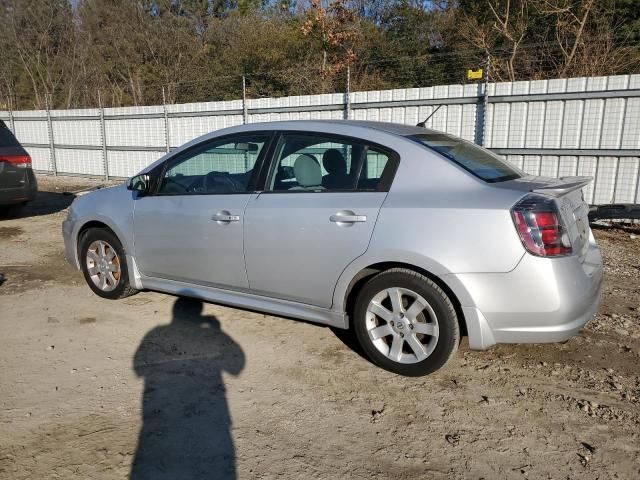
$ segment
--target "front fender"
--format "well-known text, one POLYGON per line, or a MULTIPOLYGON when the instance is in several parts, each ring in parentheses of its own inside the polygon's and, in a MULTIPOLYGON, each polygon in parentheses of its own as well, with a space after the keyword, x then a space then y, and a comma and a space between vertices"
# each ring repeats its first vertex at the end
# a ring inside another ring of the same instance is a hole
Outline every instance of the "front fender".
POLYGON ((96 222, 104 225, 113 231, 120 241, 125 252, 132 285, 138 287, 139 283, 134 258, 133 223, 133 192, 127 190, 124 184, 114 187, 97 190, 77 198, 71 206, 69 216, 63 225, 67 254, 70 261, 74 260, 76 268, 80 267, 78 247, 80 233, 89 223, 96 222))
POLYGON ((132 242, 130 242, 124 229, 110 218, 104 215, 96 213, 80 218, 76 221, 71 233, 75 250, 75 257, 77 262, 78 260, 79 235, 85 226, 93 222, 102 223, 114 232, 122 244, 126 254, 129 255, 133 253, 133 247, 132 242))

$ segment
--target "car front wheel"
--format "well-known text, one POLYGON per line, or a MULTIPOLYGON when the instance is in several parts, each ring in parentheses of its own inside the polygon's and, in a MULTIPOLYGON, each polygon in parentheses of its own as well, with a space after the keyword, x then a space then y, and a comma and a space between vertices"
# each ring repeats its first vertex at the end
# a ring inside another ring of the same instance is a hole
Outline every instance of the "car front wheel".
POLYGON ((358 295, 355 306, 353 327, 358 341, 369 358, 377 365, 389 371, 406 376, 420 376, 434 372, 446 364, 454 355, 457 350, 460 338, 460 332, 455 308, 446 293, 434 282, 426 276, 408 269, 395 268, 380 273, 366 283, 358 295))
POLYGON ((88 231, 82 238, 80 248, 80 263, 86 281, 90 288, 99 296, 109 299, 120 299, 134 294, 138 291, 130 286, 125 254, 119 239, 109 230, 96 228, 88 231))

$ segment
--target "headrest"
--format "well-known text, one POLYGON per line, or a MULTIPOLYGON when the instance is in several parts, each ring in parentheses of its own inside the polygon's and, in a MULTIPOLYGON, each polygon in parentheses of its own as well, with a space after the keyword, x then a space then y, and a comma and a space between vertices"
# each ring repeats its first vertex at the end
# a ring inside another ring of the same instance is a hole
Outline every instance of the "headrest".
POLYGON ((300 187, 320 186, 322 183, 322 174, 320 166, 317 160, 313 156, 306 154, 299 155, 294 164, 294 171, 297 183, 300 187))
POLYGON ((343 155, 339 150, 335 149, 329 149, 324 153, 323 158, 323 165, 325 169, 329 174, 336 175, 345 175, 347 172, 347 166, 346 161, 343 155))

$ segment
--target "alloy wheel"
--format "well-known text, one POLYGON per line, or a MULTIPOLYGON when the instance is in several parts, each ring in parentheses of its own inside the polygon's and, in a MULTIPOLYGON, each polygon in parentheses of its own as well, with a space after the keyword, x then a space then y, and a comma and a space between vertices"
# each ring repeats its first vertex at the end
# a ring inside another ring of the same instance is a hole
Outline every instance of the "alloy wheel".
POLYGON ((366 313, 366 327, 370 339, 378 351, 394 362, 408 364, 420 362, 432 354, 436 346, 439 335, 438 319, 433 309, 423 297, 410 289, 395 287, 383 290, 374 296, 368 305, 366 313))
POLYGON ((89 245, 86 256, 86 263, 88 274, 95 285, 101 290, 107 292, 114 290, 117 287, 121 277, 121 270, 120 259, 115 250, 109 243, 103 240, 96 240, 89 245))

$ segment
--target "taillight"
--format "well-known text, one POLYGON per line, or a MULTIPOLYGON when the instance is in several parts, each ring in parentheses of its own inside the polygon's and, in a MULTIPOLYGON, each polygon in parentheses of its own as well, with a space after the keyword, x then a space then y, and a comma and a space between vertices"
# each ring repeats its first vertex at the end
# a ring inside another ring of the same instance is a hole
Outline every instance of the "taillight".
POLYGON ((552 199, 539 195, 527 195, 512 208, 512 216, 519 235, 524 246, 533 255, 548 257, 572 254, 571 243, 565 227, 552 199))
POLYGON ((4 161, 8 163, 17 168, 31 168, 32 164, 31 159, 29 155, 0 155, 0 162, 4 161))

